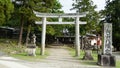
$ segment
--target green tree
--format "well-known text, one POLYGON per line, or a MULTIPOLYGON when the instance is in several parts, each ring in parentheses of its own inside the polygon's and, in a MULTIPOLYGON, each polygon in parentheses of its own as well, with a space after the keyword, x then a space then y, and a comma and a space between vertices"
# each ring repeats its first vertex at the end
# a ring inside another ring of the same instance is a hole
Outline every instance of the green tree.
POLYGON ((100 17, 98 12, 94 10, 96 9, 95 8, 98 6, 94 5, 93 6, 93 1, 89 0, 82 0, 78 1, 78 3, 73 4, 73 9, 76 9, 78 11, 76 12, 82 13, 83 12, 87 12, 87 14, 85 18, 81 18, 81 20, 85 21, 88 23, 86 25, 82 25, 81 28, 81 34, 84 34, 89 33, 93 30, 99 31, 97 30, 99 30, 98 21, 100 17))
MULTIPOLYGON (((35 6, 37 6, 33 9, 36 11, 46 13, 62 13, 64 12, 60 10, 62 6, 58 0, 43 0, 41 3, 37 2, 35 2, 35 6)), ((59 32, 60 32, 60 29, 57 29, 58 25, 48 25, 46 31, 47 29, 46 33, 50 35, 54 35, 59 32)), ((56 19, 50 18, 48 18, 48 21, 56 21, 56 19)), ((61 25, 60 27, 62 27, 61 25)), ((41 28, 41 27, 40 26, 40 28, 41 28)))
POLYGON ((10 19, 11 15, 12 11, 13 13, 14 7, 12 3, 11 0, 0 0, 0 24, 2 24, 6 22, 10 19))
MULTIPOLYGON (((15 7, 15 12, 16 10, 15 15, 17 15, 18 19, 20 20, 21 26, 20 34, 19 39, 19 44, 21 44, 23 31, 23 25, 25 30, 26 28, 28 33, 27 34, 26 43, 29 36, 29 34, 31 30, 31 28, 34 28, 35 27, 33 23, 36 21, 34 20, 41 20, 38 18, 36 18, 33 12, 33 10, 40 12, 47 13, 51 13, 62 12, 60 10, 61 6, 59 2, 56 0, 15 0, 15 2, 13 2, 15 7)), ((46 32, 53 35, 55 31, 54 31, 52 26, 49 26, 47 30, 49 32, 46 32)))
POLYGON ((120 8, 119 10, 120 4, 120 0, 111 0, 113 1, 107 0, 106 3, 107 4, 104 11, 103 12, 104 16, 105 14, 105 21, 109 23, 112 23, 113 27, 113 42, 114 48, 115 46, 117 50, 120 50, 120 42, 119 44, 120 38, 120 29, 119 31, 120 27, 120 8))
MULTIPOLYGON (((98 28, 97 24, 99 19, 99 15, 97 11, 95 11, 96 5, 93 5, 93 1, 91 0, 77 0, 78 2, 74 4, 73 5, 73 9, 76 9, 77 11, 77 13, 87 12, 86 17, 79 18, 81 19, 79 20, 85 21, 88 23, 85 25, 83 25, 80 27, 81 31, 82 34, 91 33, 92 31, 93 30, 98 31, 96 29, 98 28)), ((83 59, 88 60, 93 60, 93 58, 91 54, 92 52, 93 51, 89 49, 85 49, 87 50, 83 50, 85 51, 85 56, 84 54, 83 59)), ((87 45, 86 43, 85 46, 87 45)))
POLYGON ((16 14, 18 19, 19 17, 20 25, 20 31, 19 38, 18 45, 21 45, 22 40, 22 36, 23 32, 24 22, 26 22, 28 17, 31 12, 29 6, 28 8, 29 4, 28 6, 29 0, 16 0, 12 3, 14 3, 15 9, 15 16, 16 14))

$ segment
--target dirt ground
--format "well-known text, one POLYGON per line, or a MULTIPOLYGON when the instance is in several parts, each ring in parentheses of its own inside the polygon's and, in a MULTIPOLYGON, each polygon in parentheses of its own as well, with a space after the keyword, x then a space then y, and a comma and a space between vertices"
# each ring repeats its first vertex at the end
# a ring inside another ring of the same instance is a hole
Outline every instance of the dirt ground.
POLYGON ((53 46, 49 48, 49 52, 50 54, 47 58, 42 60, 39 62, 30 62, 22 60, 17 59, 10 57, 6 57, 8 56, 4 57, 5 56, 0 57, 0 68, 102 68, 100 66, 94 65, 87 65, 79 63, 82 62, 76 58, 72 57, 69 53, 69 51, 62 47, 54 46, 53 46))

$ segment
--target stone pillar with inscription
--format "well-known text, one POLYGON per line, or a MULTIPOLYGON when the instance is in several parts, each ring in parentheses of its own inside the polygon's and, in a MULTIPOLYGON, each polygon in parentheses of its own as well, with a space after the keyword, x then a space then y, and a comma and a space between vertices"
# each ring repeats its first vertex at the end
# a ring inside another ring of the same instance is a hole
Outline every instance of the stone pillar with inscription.
POLYGON ((102 52, 101 54, 98 54, 98 64, 102 66, 116 66, 116 63, 115 56, 112 55, 112 24, 110 23, 104 23, 103 27, 104 25, 103 30, 103 39, 102 52))

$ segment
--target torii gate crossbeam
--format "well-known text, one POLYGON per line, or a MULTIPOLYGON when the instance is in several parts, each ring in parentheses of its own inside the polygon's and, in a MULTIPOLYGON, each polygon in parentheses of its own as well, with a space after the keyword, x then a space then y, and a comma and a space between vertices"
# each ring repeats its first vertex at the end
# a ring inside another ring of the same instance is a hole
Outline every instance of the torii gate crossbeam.
POLYGON ((75 24, 75 48, 76 54, 75 52, 76 56, 78 56, 80 55, 80 41, 79 37, 80 39, 79 35, 80 37, 79 30, 79 24, 86 24, 86 22, 82 22, 78 20, 80 19, 78 18, 86 16, 86 13, 77 14, 75 13, 59 14, 55 13, 43 13, 35 12, 34 10, 34 14, 35 13, 37 17, 41 17, 42 18, 42 22, 40 21, 36 21, 36 24, 42 24, 42 34, 41 47, 41 55, 44 55, 45 49, 45 44, 46 30, 46 24, 75 24), (71 18, 69 17, 74 18, 75 18, 75 21, 71 22, 64 22, 63 23, 62 18, 71 18), (58 18, 59 21, 57 22, 49 22, 48 23, 47 18, 58 18))

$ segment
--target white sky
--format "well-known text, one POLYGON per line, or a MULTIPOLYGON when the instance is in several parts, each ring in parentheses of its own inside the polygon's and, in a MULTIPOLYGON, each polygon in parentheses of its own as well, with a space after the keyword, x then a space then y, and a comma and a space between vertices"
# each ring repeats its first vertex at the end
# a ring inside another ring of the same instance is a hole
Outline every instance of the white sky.
MULTIPOLYGON (((59 1, 62 5, 62 7, 63 5, 62 10, 64 10, 65 13, 75 13, 75 10, 70 11, 70 10, 72 7, 72 5, 74 1, 72 0, 59 0, 59 1)), ((102 9, 104 9, 105 4, 105 0, 93 0, 94 4, 97 5, 97 9, 96 10, 98 11, 102 9)))

